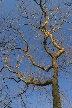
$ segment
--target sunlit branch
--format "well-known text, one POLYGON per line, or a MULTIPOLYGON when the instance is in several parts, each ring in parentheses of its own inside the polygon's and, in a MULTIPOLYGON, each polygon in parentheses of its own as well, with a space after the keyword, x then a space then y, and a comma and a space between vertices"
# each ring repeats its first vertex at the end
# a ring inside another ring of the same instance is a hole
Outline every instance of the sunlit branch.
POLYGON ((61 47, 61 46, 57 44, 52 34, 47 30, 46 29, 46 25, 48 24, 49 16, 48 16, 46 11, 44 9, 41 3, 43 1, 41 0, 40 0, 40 4, 37 3, 39 2, 36 2, 36 0, 34 0, 38 5, 40 5, 40 7, 42 11, 44 14, 44 16, 45 20, 43 25, 41 29, 41 31, 45 34, 44 39, 44 48, 47 53, 52 57, 53 57, 53 54, 48 50, 46 40, 47 42, 47 38, 50 37, 51 41, 54 45, 54 46, 60 50, 58 52, 55 56, 56 58, 60 56, 64 51, 65 53, 65 49, 61 47))
POLYGON ((66 64, 68 65, 72 64, 72 61, 70 61, 66 64))
POLYGON ((8 65, 5 65, 7 69, 11 72, 15 72, 13 70, 12 71, 8 65))
POLYGON ((56 43, 55 39, 54 39, 52 34, 44 28, 42 30, 45 35, 44 38, 44 47, 47 53, 52 57, 53 57, 53 55, 48 49, 46 45, 46 43, 48 36, 49 36, 51 40, 55 47, 59 49, 58 53, 54 56, 59 57, 64 51, 65 53, 65 48, 63 48, 56 43))
POLYGON ((44 48, 47 53, 52 57, 53 57, 53 54, 48 50, 47 46, 47 42, 48 34, 47 30, 42 29, 44 33, 45 32, 46 33, 44 37, 44 43, 43 41, 44 45, 44 48))
POLYGON ((55 54, 55 57, 58 58, 61 54, 65 52, 65 48, 63 48, 56 53, 58 54, 55 54))
POLYGON ((28 55, 28 56, 30 59, 33 65, 36 66, 41 69, 47 72, 53 67, 51 66, 50 66, 47 68, 41 65, 37 64, 36 64, 31 55, 28 55))
POLYGON ((43 25, 42 26, 42 27, 46 27, 46 26, 48 23, 49 17, 47 13, 43 7, 42 4, 42 0, 40 0, 40 3, 39 3, 35 0, 33 1, 37 2, 35 3, 39 5, 44 15, 45 20, 43 25))
POLYGON ((44 48, 47 53, 52 57, 53 55, 48 49, 46 44, 44 42, 44 48))
POLYGON ((18 78, 20 79, 27 84, 33 84, 39 86, 44 86, 52 84, 52 79, 44 81, 37 81, 30 77, 26 80, 22 78, 18 78))
POLYGON ((33 84, 39 86, 44 86, 52 84, 52 79, 41 82, 39 80, 38 82, 33 79, 34 78, 30 78, 27 80, 20 79, 23 81, 27 84, 33 84))
MULTIPOLYGON (((44 41, 46 45, 46 41, 49 36, 51 40, 55 47, 62 51, 65 51, 65 49, 58 45, 55 40, 53 36, 49 31, 44 28, 43 27, 41 31, 45 34, 44 41)), ((58 53, 59 55, 59 52, 58 53)))
POLYGON ((57 44, 52 34, 50 32, 49 34, 50 38, 55 47, 59 49, 60 50, 65 49, 63 48, 57 44))
MULTIPOLYGON (((34 84, 40 86, 44 86, 52 84, 52 79, 41 82, 40 81, 36 81, 32 78, 30 76, 27 80, 23 78, 22 74, 20 72, 16 72, 16 74, 20 80, 19 81, 22 80, 20 81, 22 81, 26 83, 27 84, 34 84)), ((10 67, 6 65, 7 69, 11 72, 15 72, 14 71, 10 69, 10 67)), ((15 80, 17 83, 18 81, 15 80)))

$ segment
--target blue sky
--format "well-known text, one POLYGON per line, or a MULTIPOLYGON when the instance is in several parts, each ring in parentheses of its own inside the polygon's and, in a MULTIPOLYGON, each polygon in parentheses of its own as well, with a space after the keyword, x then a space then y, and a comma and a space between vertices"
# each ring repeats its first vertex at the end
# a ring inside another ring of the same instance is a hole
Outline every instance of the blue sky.
MULTIPOLYGON (((51 108, 52 107, 51 102, 52 104, 52 101, 48 103, 47 99, 48 99, 52 98, 50 90, 51 88, 51 86, 49 87, 40 88, 40 90, 36 91, 33 92, 31 87, 31 85, 27 91, 27 93, 28 94, 25 94, 27 98, 25 101, 26 102, 28 107, 26 108, 31 108, 33 105, 33 108, 51 108), (48 90, 48 91, 50 94, 47 93, 47 94, 49 97, 50 98, 46 97, 45 97, 47 95, 43 94, 47 91, 42 91, 42 89, 48 90), (41 100, 40 104, 37 104, 38 100, 37 100, 38 98, 40 102, 40 98, 41 100), (45 101, 45 98, 46 98, 46 106, 43 101, 44 101, 45 101), (29 94, 31 94, 29 97, 26 95, 29 94), (29 105, 32 105, 30 106, 29 107, 27 102, 29 102, 29 105), (43 95, 44 97, 44 98, 42 101, 43 96, 42 98, 43 95), (36 97, 39 95, 39 98, 36 97), (41 90, 41 95, 40 93, 41 90)), ((65 92, 67 93, 66 96, 67 94, 66 98, 67 96, 70 100, 71 102, 72 96, 72 87, 70 86, 72 81, 70 78, 70 80, 65 78, 64 80, 65 72, 63 76, 63 71, 62 70, 58 70, 61 72, 59 72, 62 77, 59 78, 59 84, 61 88, 61 90, 67 91, 65 92)), ((3 10, 1 14, 6 15, 13 10, 16 9, 16 3, 15 5, 16 1, 14 0, 4 0, 4 2, 2 4, 3 10)), ((19 92, 19 91, 21 87, 24 88, 21 86, 24 86, 24 84, 20 82, 17 86, 17 83, 12 80, 11 82, 9 79, 6 79, 6 84, 8 84, 10 91, 11 89, 10 94, 11 92, 14 96, 15 92, 19 92), (13 93, 14 90, 14 95, 13 93)), ((13 107, 11 108, 18 108, 16 107, 21 108, 23 107, 19 104, 16 105, 17 102, 20 102, 20 99, 15 100, 17 99, 13 100, 13 105, 12 103, 13 107)), ((6 76, 12 75, 8 72, 7 71, 9 70, 4 70, 3 74, 2 72, 1 75, 2 76, 6 74, 6 76)), ((70 35, 71 35, 71 31, 69 32, 67 32, 67 36, 70 35)), ((23 71, 25 64, 23 67, 23 63, 21 66, 21 67, 23 71)), ((67 28, 67 24, 63 26, 65 26, 65 28, 67 28)), ((66 106, 64 107, 62 108, 69 108, 66 106)), ((68 42, 69 40, 68 44, 71 40, 69 39, 68 42)), ((23 94, 23 96, 24 100, 25 98, 23 94)), ((32 69, 34 70, 35 69, 36 71, 36 68, 32 69)), ((26 31, 28 28, 26 29, 25 27, 26 31)), ((15 75, 14 77, 16 77, 15 75)), ((67 38, 68 40, 68 37, 67 38)), ((50 63, 50 60, 49 61, 50 63)))
MULTIPOLYGON (((4 0, 4 1, 2 5, 3 9, 4 7, 3 11, 5 8, 6 12, 7 13, 14 9, 15 7, 15 0, 4 0)), ((4 12, 4 14, 5 14, 5 13, 4 12)))

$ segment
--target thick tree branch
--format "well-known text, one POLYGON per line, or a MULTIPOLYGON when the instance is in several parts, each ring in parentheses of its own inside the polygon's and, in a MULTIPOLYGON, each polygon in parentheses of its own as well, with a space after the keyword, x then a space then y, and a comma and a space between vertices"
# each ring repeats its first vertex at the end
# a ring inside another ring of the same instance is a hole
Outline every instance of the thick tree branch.
MULTIPOLYGON (((56 58, 60 56, 64 51, 65 53, 65 48, 64 48, 57 44, 52 34, 46 29, 46 25, 48 24, 49 17, 47 13, 43 7, 41 2, 43 1, 41 0, 40 0, 40 4, 37 5, 40 5, 40 7, 42 11, 44 14, 44 16, 45 20, 43 25, 41 29, 41 31, 45 34, 44 39, 44 48, 47 53, 52 57, 54 56, 48 49, 46 43, 48 37, 50 37, 51 41, 54 45, 55 47, 59 49, 58 53, 56 54, 55 55, 56 58)), ((37 3, 36 0, 34 1, 37 3)))
POLYGON ((45 31, 44 42, 44 48, 47 53, 52 57, 53 57, 53 54, 48 50, 47 45, 48 32, 44 27, 42 30, 43 34, 45 31))
POLYGON ((58 51, 56 55, 55 55, 57 59, 62 53, 66 52, 65 51, 65 48, 62 48, 62 49, 58 51))
MULTIPOLYGON (((27 84, 34 84, 38 86, 44 86, 52 84, 52 79, 44 81, 43 82, 37 81, 34 79, 30 77, 26 80, 25 78, 24 80, 24 75, 23 75, 19 72, 15 72, 19 79, 20 79, 19 82, 20 80, 26 83, 27 84)), ((6 65, 6 67, 10 72, 14 72, 13 69, 12 71, 8 65, 6 65)))
POLYGON ((52 79, 45 81, 41 82, 37 81, 39 82, 36 81, 32 78, 31 78, 26 81, 24 82, 28 84, 33 84, 39 86, 44 86, 52 84, 52 79))

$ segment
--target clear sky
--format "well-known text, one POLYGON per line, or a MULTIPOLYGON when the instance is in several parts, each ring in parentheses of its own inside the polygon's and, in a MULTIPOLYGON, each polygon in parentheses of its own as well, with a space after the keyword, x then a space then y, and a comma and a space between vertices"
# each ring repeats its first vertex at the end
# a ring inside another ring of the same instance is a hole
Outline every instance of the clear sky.
MULTIPOLYGON (((50 88, 51 90, 51 86, 47 87, 49 86, 42 88, 41 86, 39 90, 34 90, 34 92, 31 85, 30 85, 28 90, 26 92, 24 97, 24 94, 22 98, 26 100, 23 100, 27 103, 25 104, 29 107, 25 107, 26 108, 33 108, 31 107, 36 108, 52 108, 52 100, 49 100, 52 98, 50 88), (47 92, 48 97, 46 97, 45 92, 46 94, 46 90, 47 92), (30 106, 27 105, 29 104, 30 106), (26 99, 25 97, 26 95, 26 99)), ((70 100, 71 101, 72 101, 72 85, 71 87, 72 83, 72 80, 68 78, 67 79, 65 78, 64 80, 65 75, 66 75, 67 77, 67 73, 65 74, 65 72, 63 76, 63 71, 61 70, 59 70, 59 75, 63 77, 60 77, 59 80, 59 85, 61 89, 60 89, 64 96, 65 93, 63 92, 66 92, 66 95, 64 97, 65 99, 69 98, 70 100)), ((7 85, 8 85, 9 89, 8 93, 10 94, 8 95, 6 96, 12 95, 11 98, 23 89, 23 86, 26 86, 21 82, 17 83, 12 80, 7 79, 5 80, 7 85), (22 86, 22 89, 21 88, 22 86)), ((1 6, 3 10, 2 9, 1 15, 6 15, 13 10, 16 10, 16 0, 4 0, 1 6)), ((14 102, 12 103, 13 107, 11 108, 24 108, 24 107, 22 107, 20 103, 22 101, 18 98, 12 101, 14 102)), ((5 71, 1 73, 1 81, 3 81, 2 83, 3 83, 5 82, 2 80, 3 76, 4 78, 6 74, 7 78, 10 74, 11 75, 8 71, 9 70, 3 70, 5 71)), ((26 69, 25 67, 26 70, 28 68, 27 63, 23 66, 22 64, 20 68, 22 68, 23 71, 25 65, 26 69)), ((70 38, 68 36, 67 38, 69 42, 67 43, 70 44, 72 42, 70 38)), ((67 32, 67 36, 72 34, 71 30, 70 32, 67 32)), ((67 25, 68 24, 64 25, 65 31, 66 32, 67 25)), ((63 108, 68 108, 68 106, 64 106, 63 108)), ((1 64, 0 67, 4 64, 0 63, 1 64)), ((71 21, 71 16, 69 20, 71 21)), ((16 77, 17 81, 18 80, 16 76, 13 77, 16 77)), ((33 87, 36 89, 37 89, 37 87, 33 87)), ((1 87, 5 84, 2 85, 1 83, 1 87)), ((25 28, 26 30, 29 28, 25 28)), ((3 92, 5 93, 5 89, 3 92)), ((68 102, 69 103, 67 99, 66 102, 68 102)), ((35 67, 33 70, 35 69, 36 71, 35 67)), ((49 61, 50 63, 50 58, 49 61)), ((69 73, 68 76, 69 78, 69 73)), ((72 78, 71 75, 70 77, 72 78)), ((1 21, 0 23, 2 23, 1 21)), ((2 98, 4 98, 3 96, 2 98)), ((20 43, 20 40, 19 41, 20 43)), ((32 42, 33 44, 33 41, 32 42)), ((70 68, 71 70, 71 67, 70 68)), ((6 89, 7 91, 7 88, 6 89)), ((71 103, 70 104, 72 105, 71 103)), ((70 107, 71 108, 72 106, 70 107)))
MULTIPOLYGON (((11 12, 9 11, 14 10, 15 6, 15 0, 4 0, 3 4, 2 5, 3 9, 4 7, 3 11, 5 8, 6 12, 6 13, 11 12)), ((4 14, 5 14, 5 13, 4 12, 4 14)))

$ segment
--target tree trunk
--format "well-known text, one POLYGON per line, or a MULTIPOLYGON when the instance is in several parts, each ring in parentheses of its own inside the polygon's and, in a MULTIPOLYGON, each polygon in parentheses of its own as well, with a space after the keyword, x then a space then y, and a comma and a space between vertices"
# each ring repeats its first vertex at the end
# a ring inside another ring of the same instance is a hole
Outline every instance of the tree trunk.
POLYGON ((52 90, 53 102, 53 108, 62 108, 61 103, 59 90, 58 79, 58 67, 56 67, 58 66, 54 67, 54 76, 52 82, 52 90))
POLYGON ((60 97, 59 90, 58 81, 55 80, 57 79, 54 79, 52 85, 52 90, 53 102, 53 108, 62 108, 61 105, 60 97))

